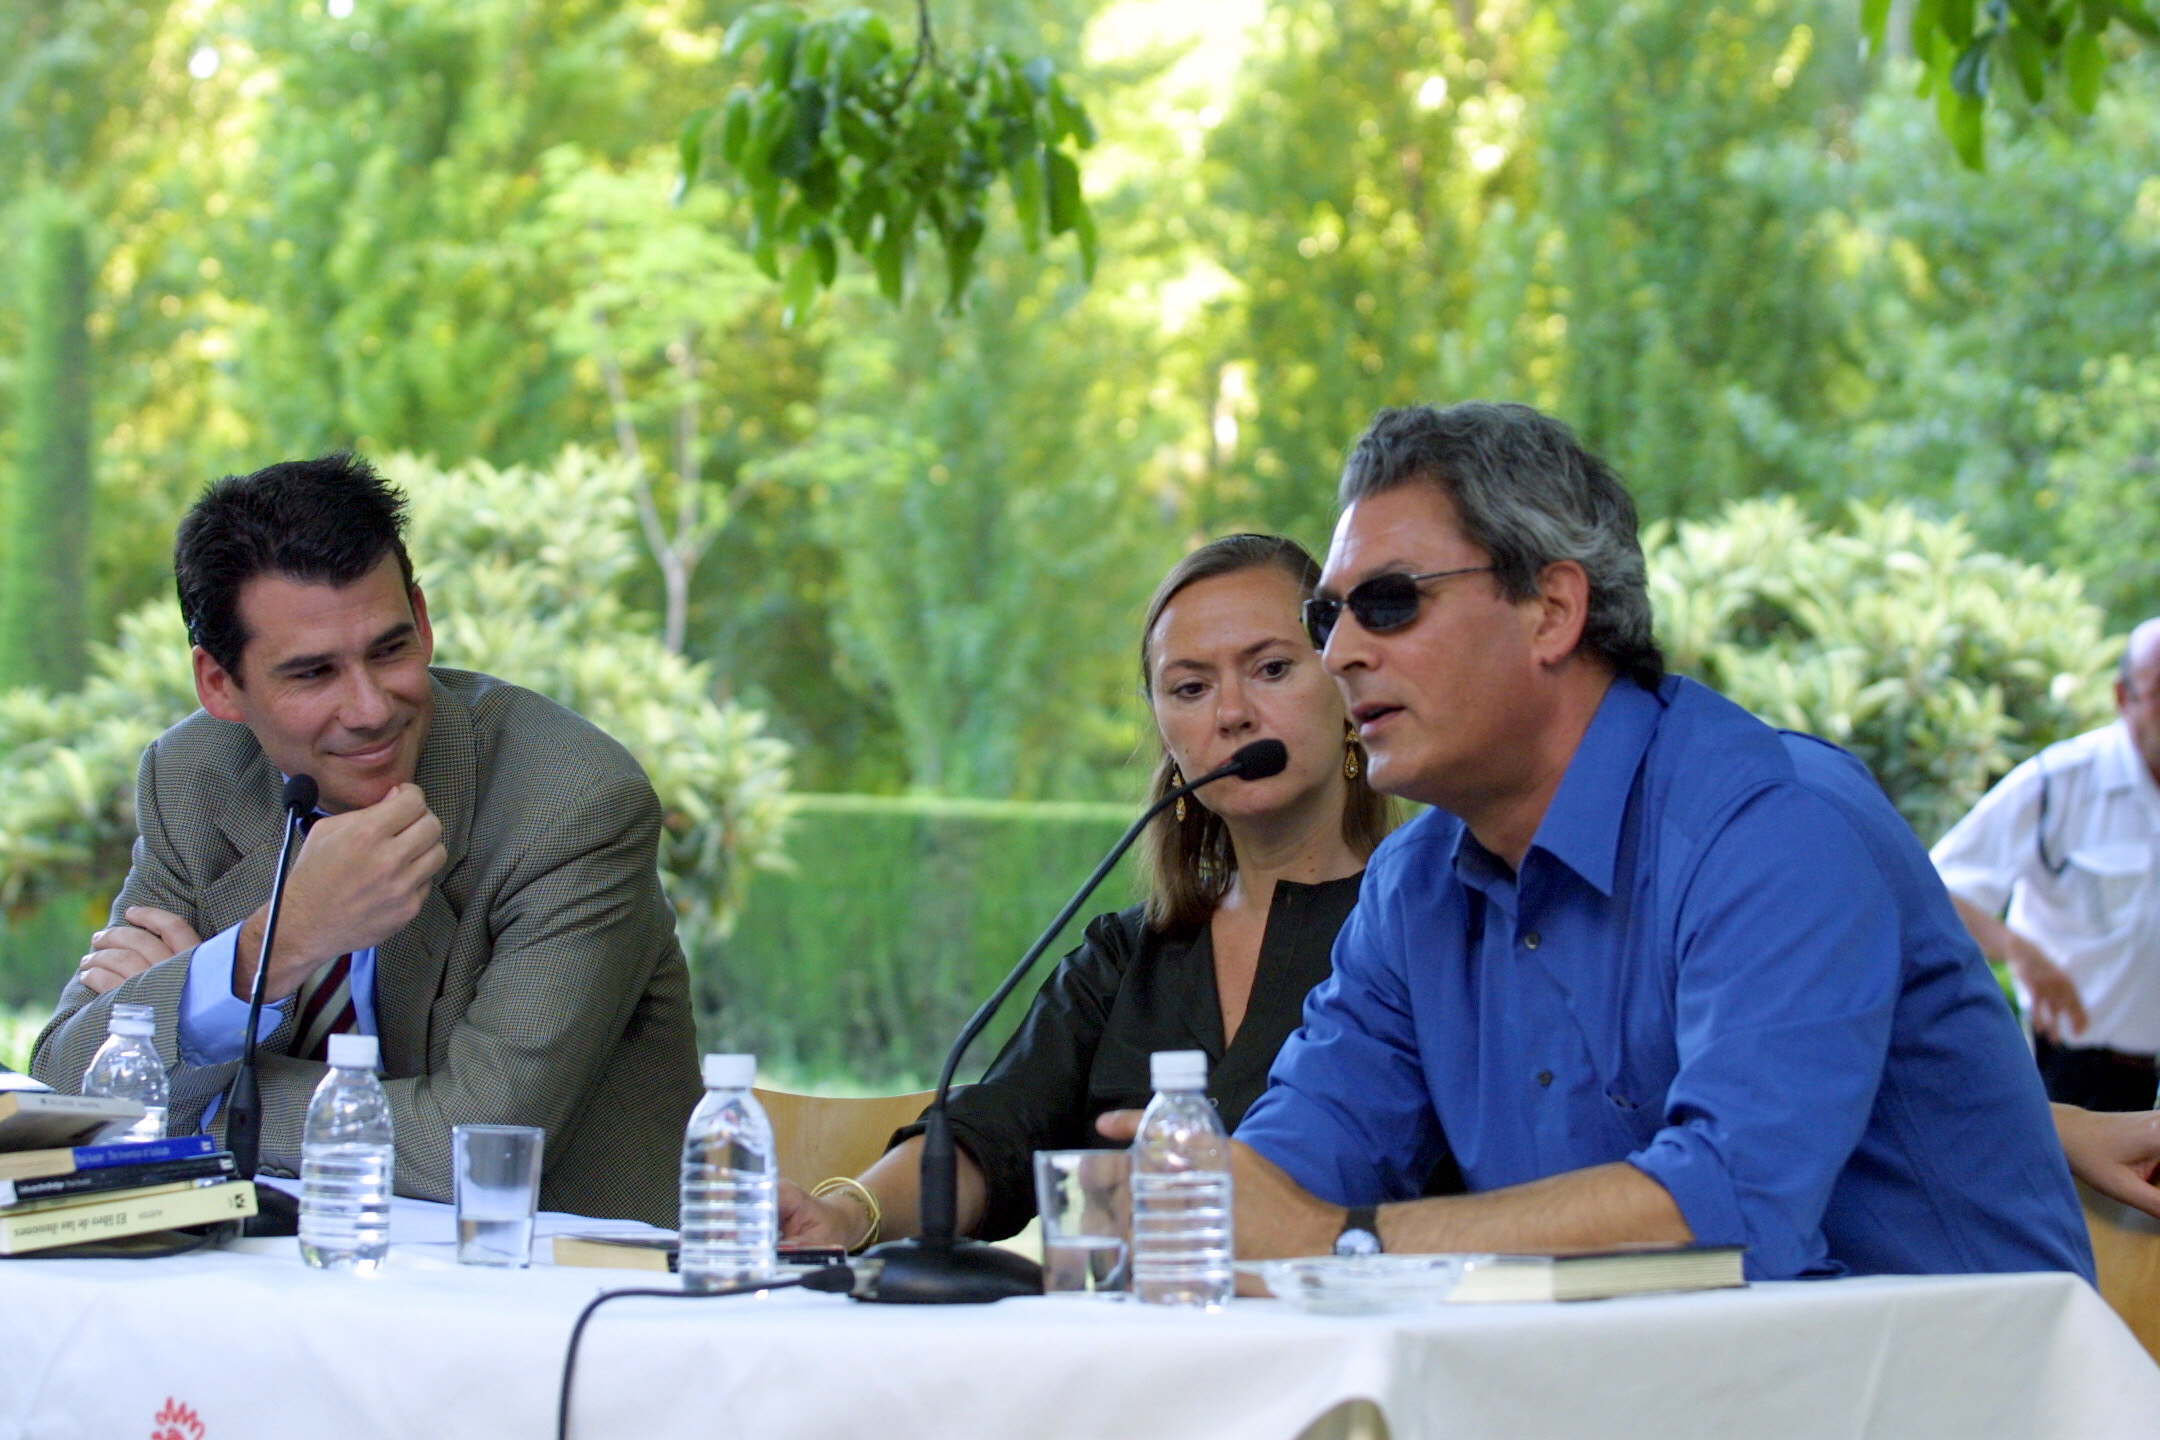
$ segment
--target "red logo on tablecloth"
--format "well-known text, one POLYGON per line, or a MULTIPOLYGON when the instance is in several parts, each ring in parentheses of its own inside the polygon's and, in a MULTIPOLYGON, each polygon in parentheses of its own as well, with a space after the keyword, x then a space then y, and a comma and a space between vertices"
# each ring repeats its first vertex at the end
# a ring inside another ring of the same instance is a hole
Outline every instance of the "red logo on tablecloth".
POLYGON ((153 1431, 150 1440, 204 1440, 206 1432, 204 1423, 194 1409, 168 1396, 164 1405, 154 1418, 154 1423, 158 1428, 153 1431))

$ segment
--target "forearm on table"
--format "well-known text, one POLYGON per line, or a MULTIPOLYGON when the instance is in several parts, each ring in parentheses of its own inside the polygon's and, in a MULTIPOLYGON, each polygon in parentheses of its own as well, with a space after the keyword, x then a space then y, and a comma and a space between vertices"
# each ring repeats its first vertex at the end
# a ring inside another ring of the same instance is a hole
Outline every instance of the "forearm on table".
MULTIPOLYGON (((894 1147, 857 1178, 876 1199, 880 1209, 879 1237, 885 1239, 911 1237, 921 1233, 921 1158, 925 1137, 916 1134, 894 1147)), ((956 1232, 962 1236, 973 1234, 983 1221, 987 1206, 987 1184, 981 1169, 964 1148, 956 1145, 956 1232)), ((859 1206, 860 1201, 843 1187, 826 1198, 859 1206)))
POLYGON ((1694 1233, 1665 1187, 1628 1163, 1614 1162, 1480 1194, 1407 1201, 1380 1207, 1379 1231, 1385 1250, 1404 1253, 1544 1251, 1581 1248, 1594 1249, 1636 1242, 1690 1242, 1694 1233))

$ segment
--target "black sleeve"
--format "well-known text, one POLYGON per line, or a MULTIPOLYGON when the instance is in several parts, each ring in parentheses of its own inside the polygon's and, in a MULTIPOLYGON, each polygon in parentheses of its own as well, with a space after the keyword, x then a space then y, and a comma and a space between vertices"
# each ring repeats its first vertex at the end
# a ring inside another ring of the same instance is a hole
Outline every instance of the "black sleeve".
MULTIPOLYGON (((949 1106, 954 1139, 976 1162, 987 1182, 987 1209, 977 1234, 986 1239, 1002 1239, 1021 1231, 1035 1214, 1031 1155, 1038 1149, 1081 1148, 1095 1142, 1088 1105, 1090 1075, 1103 1030, 1145 932, 1139 908, 1091 920, 1081 945, 1065 957, 1039 990, 1023 1022, 990 1065, 982 1080, 955 1094, 949 1106)), ((894 1134, 894 1145, 923 1129, 920 1122, 894 1134)))

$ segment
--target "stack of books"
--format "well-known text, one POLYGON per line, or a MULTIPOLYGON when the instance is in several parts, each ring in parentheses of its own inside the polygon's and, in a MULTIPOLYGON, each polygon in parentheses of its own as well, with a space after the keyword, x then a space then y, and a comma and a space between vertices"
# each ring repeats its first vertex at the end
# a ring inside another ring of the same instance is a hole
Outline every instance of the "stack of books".
POLYGON ((146 1142, 97 1143, 100 1131, 141 1117, 142 1109, 135 1102, 16 1089, 0 1094, 0 1256, 16 1255, 249 1216, 257 1211, 254 1185, 237 1178, 231 1156, 206 1135, 146 1142))

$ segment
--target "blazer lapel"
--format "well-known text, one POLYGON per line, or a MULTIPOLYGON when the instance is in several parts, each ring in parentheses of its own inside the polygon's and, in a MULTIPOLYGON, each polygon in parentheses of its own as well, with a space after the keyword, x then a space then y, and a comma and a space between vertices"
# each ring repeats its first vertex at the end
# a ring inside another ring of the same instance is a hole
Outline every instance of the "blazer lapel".
POLYGON ((414 778, 443 828, 443 841, 448 858, 414 920, 377 947, 376 1004, 385 1073, 394 1077, 424 1073, 433 1048, 429 1025, 433 1005, 442 988, 447 957, 456 933, 458 913, 445 894, 444 883, 466 853, 477 786, 475 741, 470 711, 438 680, 431 680, 434 713, 414 778))

